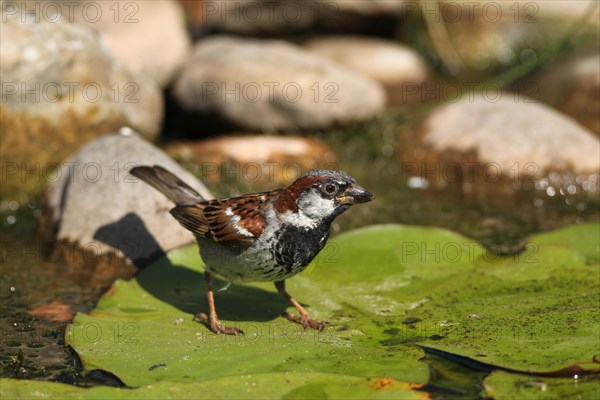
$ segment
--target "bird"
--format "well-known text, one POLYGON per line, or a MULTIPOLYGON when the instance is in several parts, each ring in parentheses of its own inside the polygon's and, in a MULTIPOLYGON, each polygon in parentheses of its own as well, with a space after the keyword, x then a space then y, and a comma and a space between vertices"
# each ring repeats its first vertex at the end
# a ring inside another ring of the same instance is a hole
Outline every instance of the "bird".
POLYGON ((313 320, 305 308, 288 293, 285 284, 286 280, 303 271, 325 246, 330 234, 330 226, 334 219, 355 204, 373 201, 375 196, 357 184, 355 180, 345 172, 334 170, 313 170, 301 176, 285 188, 228 198, 207 200, 194 189, 165 168, 156 165, 152 166, 135 166, 129 173, 155 188, 176 205, 169 212, 181 225, 195 235, 205 267, 204 278, 210 314, 198 313, 198 317, 214 334, 238 335, 244 332, 240 329, 226 326, 220 322, 216 311, 213 287, 214 274, 232 283, 247 282, 274 282, 275 288, 297 311, 298 316, 287 312, 282 315, 289 320, 300 324, 306 329, 310 328, 322 331, 327 323, 313 320))

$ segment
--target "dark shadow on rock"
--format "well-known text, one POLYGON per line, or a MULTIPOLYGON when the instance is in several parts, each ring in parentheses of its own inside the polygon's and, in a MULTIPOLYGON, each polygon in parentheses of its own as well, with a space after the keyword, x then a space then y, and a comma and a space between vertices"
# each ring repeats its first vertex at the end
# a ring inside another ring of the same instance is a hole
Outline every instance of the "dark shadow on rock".
POLYGON ((116 222, 100 227, 95 234, 93 238, 121 251, 128 259, 132 260, 136 267, 140 269, 144 267, 154 260, 166 254, 145 226, 144 222, 136 213, 128 213, 116 222))
MULTIPOLYGON (((109 225, 104 226, 97 231, 94 238, 120 250, 141 269, 156 260, 151 266, 138 274, 136 279, 141 286, 153 296, 173 306, 187 314, 208 313, 207 299, 203 274, 180 265, 173 265, 167 258, 157 242, 146 228, 142 219, 134 213, 129 213, 119 220, 109 225)), ((220 318, 233 321, 270 321, 281 315, 289 305, 275 290, 271 291, 240 284, 231 286, 225 291, 215 292, 216 307, 220 318)), ((216 277, 213 286, 215 290, 225 287, 227 282, 216 277)), ((200 256, 196 259, 200 262, 200 256)))

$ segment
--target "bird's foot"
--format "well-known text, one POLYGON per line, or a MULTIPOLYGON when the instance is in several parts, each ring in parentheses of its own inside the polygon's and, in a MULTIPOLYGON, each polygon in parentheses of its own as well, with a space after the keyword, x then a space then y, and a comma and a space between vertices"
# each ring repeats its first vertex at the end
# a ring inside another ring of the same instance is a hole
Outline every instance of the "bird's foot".
POLYGON ((212 319, 208 317, 205 313, 199 313, 195 315, 195 320, 202 323, 209 328, 212 332, 216 334, 235 335, 240 335, 245 333, 240 329, 236 328, 228 327, 224 325, 216 318, 212 319))
POLYGON ((282 315, 290 321, 300 324, 306 329, 310 328, 315 329, 322 332, 326 325, 330 324, 326 321, 321 321, 321 322, 311 319, 309 315, 307 314, 302 315, 298 316, 288 313, 290 312, 286 312, 282 315))

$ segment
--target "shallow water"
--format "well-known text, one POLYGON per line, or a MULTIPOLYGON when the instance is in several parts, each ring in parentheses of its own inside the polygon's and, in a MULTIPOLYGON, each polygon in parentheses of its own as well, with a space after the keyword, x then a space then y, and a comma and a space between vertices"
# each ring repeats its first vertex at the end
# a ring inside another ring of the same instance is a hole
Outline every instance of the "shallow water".
MULTIPOLYGON (((338 157, 337 168, 346 170, 363 186, 375 194, 377 201, 355 207, 337 220, 332 229, 334 234, 357 227, 378 223, 396 223, 445 227, 456 231, 497 251, 508 253, 519 251, 527 235, 571 224, 600 221, 600 209, 598 199, 563 195, 557 192, 551 196, 545 190, 507 196, 492 195, 484 198, 465 195, 459 189, 450 187, 443 191, 424 188, 422 182, 403 174, 397 153, 398 139, 404 126, 410 123, 410 117, 401 113, 387 115, 370 123, 346 129, 321 134, 321 139, 335 149, 338 157)), ((8 200, 2 202, 0 213, 2 241, 0 284, 2 346, 0 352, 0 376, 43 379, 82 384, 90 383, 74 355, 62 345, 65 322, 50 322, 29 316, 26 311, 55 300, 70 305, 71 313, 91 311, 102 290, 77 283, 64 276, 65 266, 53 260, 40 241, 36 239, 36 226, 41 214, 39 203, 21 204, 8 200)), ((441 397, 472 397, 478 393, 478 382, 482 375, 429 355, 425 361, 431 364, 433 384, 462 388, 457 392, 440 394, 441 397)), ((251 191, 259 191, 273 187, 267 183, 256 185, 240 179, 233 179, 221 185, 208 185, 213 192, 226 196, 251 191)))

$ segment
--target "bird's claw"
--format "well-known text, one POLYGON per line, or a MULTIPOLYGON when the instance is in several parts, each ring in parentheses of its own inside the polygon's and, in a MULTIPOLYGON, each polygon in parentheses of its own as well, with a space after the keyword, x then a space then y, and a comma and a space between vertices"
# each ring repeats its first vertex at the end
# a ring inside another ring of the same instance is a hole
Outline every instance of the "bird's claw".
POLYGON ((323 331, 326 325, 329 325, 329 322, 325 321, 321 321, 321 322, 311 319, 309 315, 305 314, 300 316, 293 315, 286 311, 283 315, 284 317, 293 322, 295 322, 303 326, 305 330, 309 328, 315 329, 319 331, 323 331))
POLYGON ((224 325, 216 319, 211 319, 204 313, 199 312, 195 317, 195 320, 202 323, 208 327, 212 332, 216 334, 235 335, 240 335, 245 333, 240 329, 236 328, 228 327, 224 325))

